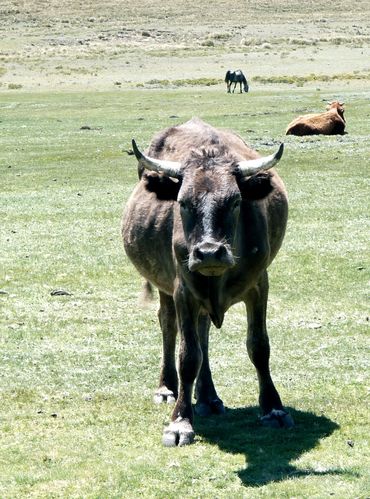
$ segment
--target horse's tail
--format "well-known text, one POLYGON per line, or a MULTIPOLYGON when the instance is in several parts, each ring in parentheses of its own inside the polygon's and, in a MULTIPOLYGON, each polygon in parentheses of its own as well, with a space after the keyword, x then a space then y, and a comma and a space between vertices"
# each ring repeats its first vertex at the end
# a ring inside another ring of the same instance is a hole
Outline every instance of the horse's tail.
POLYGON ((225 79, 225 83, 228 83, 231 71, 229 69, 226 73, 225 79))

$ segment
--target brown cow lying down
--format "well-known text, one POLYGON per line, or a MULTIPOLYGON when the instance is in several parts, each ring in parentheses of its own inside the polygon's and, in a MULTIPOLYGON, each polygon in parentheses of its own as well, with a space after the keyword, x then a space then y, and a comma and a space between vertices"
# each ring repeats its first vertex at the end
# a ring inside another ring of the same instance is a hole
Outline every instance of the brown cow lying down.
MULTIPOLYGON (((240 137, 232 133, 216 129, 200 120, 194 119, 187 123, 164 130, 154 138, 146 154, 142 153, 133 140, 133 149, 138 161, 139 181, 126 207, 122 230, 124 244, 127 255, 144 278, 158 288, 160 301, 159 321, 163 336, 163 357, 159 385, 155 395, 155 402, 176 402, 169 426, 164 430, 163 443, 167 446, 188 445, 194 440, 192 398, 195 387, 196 413, 203 416, 225 413, 225 408, 215 389, 208 359, 208 337, 211 321, 218 329, 222 326, 225 313, 234 303, 244 302, 248 316, 247 341, 248 354, 257 371, 260 391, 261 424, 274 427, 291 427, 294 421, 285 410, 271 378, 269 367, 269 341, 266 326, 266 312, 268 292, 267 270, 282 244, 287 220, 287 198, 283 182, 273 168, 282 156, 283 144, 273 155, 262 157, 248 147, 240 137), (179 365, 176 371, 175 350, 177 332, 180 332, 179 365)), ((232 355, 231 350, 224 355, 232 355)))
POLYGON ((314 114, 309 114, 297 117, 288 126, 286 133, 298 136, 320 134, 327 135, 344 134, 345 124, 343 103, 337 101, 333 101, 328 106, 326 112, 314 114))

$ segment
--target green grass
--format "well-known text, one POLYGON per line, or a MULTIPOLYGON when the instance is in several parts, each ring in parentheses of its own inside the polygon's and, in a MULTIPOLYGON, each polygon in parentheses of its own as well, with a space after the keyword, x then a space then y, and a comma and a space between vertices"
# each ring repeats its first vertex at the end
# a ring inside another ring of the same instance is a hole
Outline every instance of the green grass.
POLYGON ((0 331, 0 429, 0 497, 266 497, 345 498, 366 497, 369 491, 367 386, 369 363, 366 353, 369 323, 366 283, 369 277, 368 213, 369 161, 369 91, 337 88, 335 94, 302 89, 258 92, 232 96, 214 88, 77 93, 1 93, 0 204, 0 331), (229 311, 221 331, 211 330, 211 362, 218 391, 229 409, 225 417, 195 420, 196 442, 188 448, 168 449, 161 447, 161 429, 169 421, 171 408, 153 406, 151 399, 158 380, 161 342, 156 316, 156 302, 142 310, 136 305, 142 282, 123 252, 120 236, 121 211, 136 181, 136 161, 125 153, 133 136, 144 149, 154 133, 162 128, 188 119, 196 115, 218 126, 235 129, 262 153, 271 153, 283 138, 287 147, 279 168, 290 195, 290 217, 285 243, 270 271, 271 286, 268 321, 271 343, 271 368, 280 394, 296 420, 296 428, 286 433, 259 427, 256 377, 245 350, 246 319, 241 304, 229 311), (283 137, 287 123, 299 113, 323 108, 323 102, 338 96, 346 102, 347 135, 330 137, 283 137), (66 289, 71 296, 50 296, 53 289, 66 289))

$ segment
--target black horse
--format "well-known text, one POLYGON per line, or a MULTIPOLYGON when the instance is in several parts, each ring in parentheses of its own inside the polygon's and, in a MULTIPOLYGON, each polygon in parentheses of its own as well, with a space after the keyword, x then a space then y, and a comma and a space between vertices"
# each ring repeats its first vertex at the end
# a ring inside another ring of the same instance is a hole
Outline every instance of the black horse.
POLYGON ((242 83, 244 87, 244 92, 248 92, 249 88, 246 78, 243 73, 239 68, 238 70, 234 71, 228 70, 225 77, 225 81, 227 85, 227 92, 230 93, 231 91, 231 87, 232 83, 234 83, 234 87, 232 93, 234 93, 237 83, 241 84, 240 85, 240 93, 242 93, 242 83))

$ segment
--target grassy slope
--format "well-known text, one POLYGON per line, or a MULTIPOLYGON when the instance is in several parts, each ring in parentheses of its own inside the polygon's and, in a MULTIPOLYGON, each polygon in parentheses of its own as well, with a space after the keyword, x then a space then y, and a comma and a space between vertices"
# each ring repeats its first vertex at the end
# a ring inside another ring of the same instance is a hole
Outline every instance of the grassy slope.
POLYGON ((230 409, 225 418, 196 422, 198 437, 195 446, 174 451, 160 447, 161 427, 169 420, 170 408, 152 406, 151 395, 157 382, 160 344, 154 304, 140 313, 136 305, 141 283, 122 251, 119 233, 120 211, 136 179, 135 161, 120 150, 128 148, 132 133, 144 147, 155 130, 197 114, 216 125, 234 128, 262 152, 269 152, 299 106, 315 109, 326 96, 318 92, 265 92, 239 97, 208 89, 199 91, 144 91, 112 93, 4 95, 2 100, 1 239, 1 298, 1 411, 0 490, 2 496, 71 497, 125 496, 256 497, 324 497, 331 493, 338 497, 363 497, 367 489, 367 430, 365 332, 368 327, 364 288, 368 269, 366 229, 368 144, 362 124, 366 118, 368 93, 340 92, 350 104, 347 113, 349 135, 342 137, 286 138, 286 153, 280 169, 290 195, 290 222, 285 244, 271 270, 271 294, 269 314, 273 374, 285 403, 292 408, 298 426, 290 433, 270 432, 258 427, 257 390, 254 371, 244 350, 245 320, 241 305, 230 311, 223 329, 212 333, 211 358, 219 393, 230 409), (70 291, 72 296, 51 297, 50 292, 57 287, 70 291), (88 124, 92 130, 79 129, 88 124))

